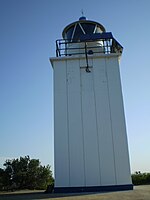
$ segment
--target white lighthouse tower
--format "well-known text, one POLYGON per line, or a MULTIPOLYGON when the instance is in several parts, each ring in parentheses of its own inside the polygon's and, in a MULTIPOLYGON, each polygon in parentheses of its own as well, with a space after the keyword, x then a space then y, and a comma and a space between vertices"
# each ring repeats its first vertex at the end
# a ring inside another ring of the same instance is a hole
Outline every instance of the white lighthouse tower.
POLYGON ((121 56, 123 48, 115 39, 110 32, 106 32, 104 27, 100 24, 96 22, 88 20, 82 16, 79 20, 67 26, 63 31, 63 39, 56 41, 56 57, 50 58, 51 63, 54 71, 54 154, 55 176, 55 183, 54 192, 61 192, 101 191, 124 190, 134 189, 131 180, 129 159, 127 138, 124 111, 120 78, 119 65, 119 60, 121 56))

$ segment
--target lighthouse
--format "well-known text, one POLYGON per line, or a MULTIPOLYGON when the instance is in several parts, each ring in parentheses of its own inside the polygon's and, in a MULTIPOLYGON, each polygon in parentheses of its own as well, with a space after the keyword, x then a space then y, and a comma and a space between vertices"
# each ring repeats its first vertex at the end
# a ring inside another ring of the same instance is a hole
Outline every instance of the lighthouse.
POLYGON ((54 74, 54 158, 55 180, 54 192, 84 192, 128 190, 133 189, 131 178, 129 158, 127 138, 122 93, 119 68, 119 64, 123 48, 113 36, 111 32, 106 32, 105 27, 100 23, 86 19, 83 15, 79 20, 72 23, 65 27, 62 33, 62 39, 56 40, 56 57, 50 58, 54 74))

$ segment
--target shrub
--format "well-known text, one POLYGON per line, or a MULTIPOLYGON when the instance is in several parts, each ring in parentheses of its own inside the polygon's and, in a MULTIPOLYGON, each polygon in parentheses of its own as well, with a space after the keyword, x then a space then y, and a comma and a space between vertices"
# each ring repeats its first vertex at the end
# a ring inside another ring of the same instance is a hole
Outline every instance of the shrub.
POLYGON ((141 173, 140 171, 138 172, 134 172, 136 173, 132 174, 132 181, 134 185, 141 185, 150 184, 150 173, 141 173))
POLYGON ((5 190, 24 189, 46 189, 48 185, 50 185, 54 183, 54 180, 52 176, 52 172, 49 165, 43 167, 38 159, 30 159, 30 156, 20 157, 19 159, 6 160, 4 164, 4 167, 6 168, 2 169, 0 167, 0 190, 5 190))

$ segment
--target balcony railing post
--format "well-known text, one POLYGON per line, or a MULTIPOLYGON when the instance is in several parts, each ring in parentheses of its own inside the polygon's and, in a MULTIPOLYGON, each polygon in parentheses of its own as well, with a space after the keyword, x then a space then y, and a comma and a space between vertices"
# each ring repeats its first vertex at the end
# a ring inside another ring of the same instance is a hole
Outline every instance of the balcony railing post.
MULTIPOLYGON (((88 43, 87 49, 92 49, 93 53, 102 53, 106 54, 115 53, 122 53, 123 47, 113 38, 99 38, 101 39, 90 40, 92 41, 87 41, 88 43), (103 48, 103 50, 99 52, 98 50, 101 46, 103 48), (103 45, 102 46, 99 45, 98 47, 97 43, 99 42, 103 45), (95 46, 94 47, 93 42, 95 42, 95 46), (90 48, 90 44, 91 42, 91 46, 90 48)), ((84 45, 78 46, 76 44, 83 44, 86 42, 78 41, 73 41, 71 42, 67 40, 62 39, 60 40, 56 40, 56 55, 57 57, 66 56, 77 55, 81 54, 85 54, 85 50, 84 52, 85 47, 84 45), (70 44, 74 44, 76 45, 68 45, 70 44), (79 50, 83 50, 84 51, 79 51, 79 50)))

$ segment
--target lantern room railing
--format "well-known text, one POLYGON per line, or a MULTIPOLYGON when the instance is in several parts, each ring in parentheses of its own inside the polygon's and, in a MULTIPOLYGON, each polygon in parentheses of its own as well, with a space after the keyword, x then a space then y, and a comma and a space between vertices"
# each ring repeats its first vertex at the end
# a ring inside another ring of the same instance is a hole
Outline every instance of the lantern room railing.
POLYGON ((113 37, 111 33, 104 33, 100 34, 84 35, 82 35, 79 39, 75 41, 64 39, 62 39, 56 40, 56 56, 59 57, 69 56, 80 55, 85 55, 85 53, 89 55, 98 54, 98 53, 102 54, 106 54, 117 53, 121 54, 123 50, 123 48, 113 37))

